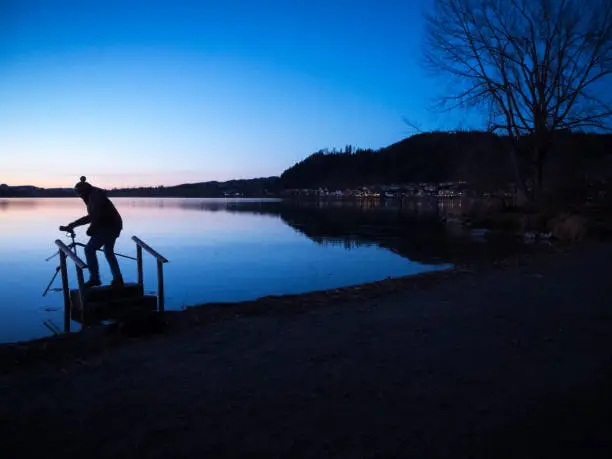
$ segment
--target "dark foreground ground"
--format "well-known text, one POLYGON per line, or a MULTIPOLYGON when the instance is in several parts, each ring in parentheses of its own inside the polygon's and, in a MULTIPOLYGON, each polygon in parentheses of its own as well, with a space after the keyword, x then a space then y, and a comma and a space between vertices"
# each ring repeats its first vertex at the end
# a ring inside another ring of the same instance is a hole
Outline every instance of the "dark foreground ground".
POLYGON ((132 342, 84 357, 8 366, 0 377, 0 433, 2 457, 176 457, 321 457, 500 458, 612 457, 612 307, 612 244, 579 247, 569 252, 537 258, 514 267, 452 276, 432 285, 391 292, 375 298, 342 301, 323 307, 288 314, 273 312, 221 320, 132 342))

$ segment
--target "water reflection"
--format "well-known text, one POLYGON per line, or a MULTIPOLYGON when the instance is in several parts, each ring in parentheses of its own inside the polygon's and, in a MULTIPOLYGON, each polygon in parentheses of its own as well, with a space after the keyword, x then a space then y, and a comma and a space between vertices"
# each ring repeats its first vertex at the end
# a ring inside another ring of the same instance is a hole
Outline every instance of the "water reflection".
POLYGON ((526 246, 517 238, 510 235, 491 235, 486 238, 476 237, 473 232, 459 224, 454 218, 467 206, 473 205, 471 201, 458 199, 426 199, 376 201, 372 200, 354 201, 289 201, 276 199, 260 200, 229 199, 221 200, 168 199, 132 200, 129 205, 136 208, 147 207, 178 208, 191 211, 242 213, 276 217, 295 230, 321 245, 328 246, 338 245, 348 249, 375 246, 382 247, 411 260, 427 264, 452 264, 486 262, 515 253, 533 250, 533 246, 526 246))
POLYGON ((246 213, 279 217, 285 224, 323 246, 341 246, 347 249, 376 246, 384 248, 411 260, 426 264, 444 264, 483 263, 513 254, 540 249, 526 244, 512 235, 492 234, 485 237, 459 224, 456 217, 467 207, 478 204, 469 199, 455 199, 422 198, 409 200, 364 200, 346 201, 334 200, 312 201, 292 201, 276 199, 258 200, 233 199, 217 200, 174 199, 156 200, 135 200, 130 204, 135 207, 152 207, 161 206, 212 212, 246 213))
MULTIPOLYGON (((147 198, 113 198, 124 219, 125 229, 116 247, 117 252, 135 256, 135 247, 129 236, 138 235, 170 260, 166 268, 166 303, 169 309, 205 302, 243 301, 267 295, 293 293, 337 287, 442 268, 452 264, 483 261, 525 249, 517 239, 491 239, 476 241, 465 228, 452 224, 452 216, 465 204, 458 201, 421 200, 417 201, 294 202, 278 200, 147 198)), ((53 328, 52 323, 61 324, 63 311, 57 278, 48 295, 40 297, 55 272, 56 258, 43 262, 57 250, 52 240, 63 237, 57 230, 58 226, 83 215, 85 210, 81 199, 59 198, 55 199, 0 199, 0 341, 12 341, 48 335, 53 328)), ((145 289, 150 293, 156 291, 156 267, 152 263, 145 266, 145 289)), ((122 268, 127 274, 126 282, 135 281, 136 274, 135 263, 131 260, 121 259, 122 268)), ((72 288, 76 285, 73 265, 69 270, 72 288)), ((83 228, 79 240, 85 242, 83 228)), ((105 264, 101 262, 103 280, 105 264)))
POLYGON ((32 210, 38 206, 38 199, 0 199, 0 212, 16 211, 23 210, 32 210))
MULTIPOLYGON (((301 202, 272 199, 231 199, 157 198, 115 198, 129 225, 130 219, 155 221, 167 232, 172 226, 171 218, 186 219, 182 211, 196 211, 221 214, 244 214, 276 218, 313 241, 326 246, 340 245, 348 249, 373 246, 383 247, 413 261, 430 264, 484 261, 528 249, 518 239, 510 237, 493 237, 484 244, 483 238, 474 238, 468 229, 454 222, 454 217, 467 203, 457 199, 435 199, 375 201, 374 200, 301 202), (163 215, 165 222, 158 222, 159 215, 163 215)), ((58 198, 44 200, 46 204, 41 206, 41 199, 0 199, 0 211, 5 212, 4 219, 9 224, 7 212, 27 212, 28 220, 54 217, 57 223, 62 217, 58 213, 58 208, 62 208, 61 214, 67 214, 68 209, 72 210, 68 218, 72 220, 85 212, 79 200, 58 198)), ((216 227, 221 231, 231 231, 236 221, 224 218, 206 221, 206 232, 216 227)), ((10 228, 6 226, 0 229, 0 236, 10 228)))

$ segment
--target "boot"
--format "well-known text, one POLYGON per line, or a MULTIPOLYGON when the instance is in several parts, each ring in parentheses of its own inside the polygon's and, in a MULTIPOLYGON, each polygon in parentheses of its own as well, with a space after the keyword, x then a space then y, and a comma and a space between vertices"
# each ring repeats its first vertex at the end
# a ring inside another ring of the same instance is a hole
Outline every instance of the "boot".
POLYGON ((118 277, 120 278, 114 278, 111 282, 111 287, 113 287, 120 288, 124 286, 124 281, 122 277, 118 277))
POLYGON ((101 285, 101 283, 100 279, 92 278, 90 279, 84 283, 84 287, 87 288, 89 288, 101 285))

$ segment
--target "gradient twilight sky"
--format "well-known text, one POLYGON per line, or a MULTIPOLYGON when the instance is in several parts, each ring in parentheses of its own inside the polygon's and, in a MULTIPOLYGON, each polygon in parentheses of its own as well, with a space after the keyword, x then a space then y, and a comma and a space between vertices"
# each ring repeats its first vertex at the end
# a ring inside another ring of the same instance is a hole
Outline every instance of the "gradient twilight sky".
POLYGON ((352 145, 379 149, 412 134, 403 117, 418 122, 424 130, 453 128, 452 121, 429 112, 439 82, 433 81, 419 65, 422 47, 422 11, 430 6, 430 0, 279 0, 203 0, 199 1, 111 0, 0 0, 0 182, 11 185, 72 186, 82 174, 102 187, 155 185, 276 175, 318 149, 352 145))

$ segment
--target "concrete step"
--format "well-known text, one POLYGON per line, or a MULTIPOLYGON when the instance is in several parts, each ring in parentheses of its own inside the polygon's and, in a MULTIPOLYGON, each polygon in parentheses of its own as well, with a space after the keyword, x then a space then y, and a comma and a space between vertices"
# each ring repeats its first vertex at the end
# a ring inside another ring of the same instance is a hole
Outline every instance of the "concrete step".
POLYGON ((110 321, 121 320, 138 314, 157 310, 157 296, 147 295, 131 298, 118 298, 106 301, 88 301, 84 312, 80 306, 80 301, 78 295, 78 291, 74 290, 71 294, 72 304, 80 307, 72 307, 71 312, 71 318, 76 322, 84 325, 88 325, 98 323, 102 321, 110 321))
MULTIPOLYGON (((122 287, 111 287, 110 285, 106 285, 89 288, 84 291, 86 301, 89 303, 94 302, 113 301, 111 300, 122 299, 135 298, 143 296, 143 287, 137 283, 127 283, 122 287)), ((71 299, 74 292, 78 292, 78 290, 71 290, 71 299)), ((76 307, 81 307, 77 305, 76 307)))

